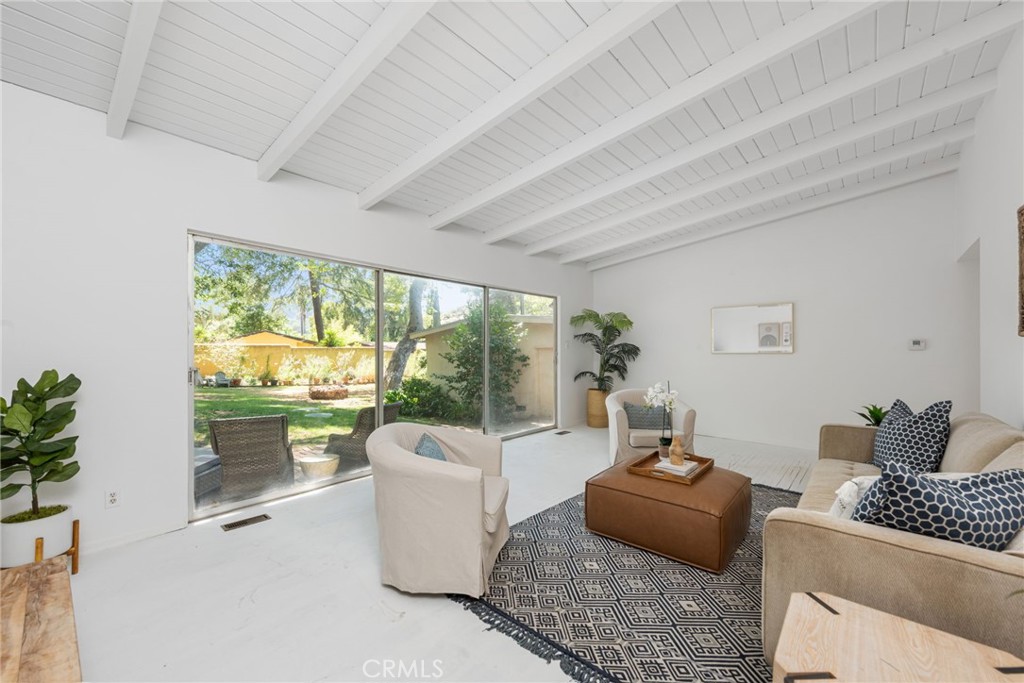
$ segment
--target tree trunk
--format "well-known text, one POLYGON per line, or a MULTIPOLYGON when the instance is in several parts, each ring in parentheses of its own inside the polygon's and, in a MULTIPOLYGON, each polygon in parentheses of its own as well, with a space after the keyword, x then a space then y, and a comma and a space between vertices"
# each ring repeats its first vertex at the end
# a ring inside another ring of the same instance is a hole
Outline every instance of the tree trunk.
POLYGON ((423 329, 422 300, 425 283, 422 279, 414 279, 410 285, 409 294, 409 310, 408 323, 405 333, 393 353, 385 371, 384 384, 384 391, 398 389, 401 385, 406 366, 409 358, 415 349, 417 342, 410 335, 423 329))
POLYGON ((441 323, 441 319, 439 299, 439 290, 436 286, 431 289, 430 295, 431 299, 432 319, 433 327, 438 327, 441 323))
POLYGON ((323 341, 325 335, 322 311, 321 288, 319 280, 310 268, 308 272, 316 336, 318 342, 323 341))

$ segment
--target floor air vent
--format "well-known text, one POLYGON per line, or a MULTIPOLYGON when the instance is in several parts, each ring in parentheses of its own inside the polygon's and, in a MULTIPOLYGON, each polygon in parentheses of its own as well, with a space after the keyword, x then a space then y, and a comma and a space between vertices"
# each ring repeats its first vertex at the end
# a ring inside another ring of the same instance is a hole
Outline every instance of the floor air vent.
POLYGON ((556 435, 564 435, 569 434, 572 432, 568 430, 563 430, 561 431, 555 432, 556 435))
POLYGON ((224 531, 230 531, 245 527, 265 521, 270 520, 270 516, 266 514, 262 514, 257 516, 252 517, 232 522, 220 525, 224 531))

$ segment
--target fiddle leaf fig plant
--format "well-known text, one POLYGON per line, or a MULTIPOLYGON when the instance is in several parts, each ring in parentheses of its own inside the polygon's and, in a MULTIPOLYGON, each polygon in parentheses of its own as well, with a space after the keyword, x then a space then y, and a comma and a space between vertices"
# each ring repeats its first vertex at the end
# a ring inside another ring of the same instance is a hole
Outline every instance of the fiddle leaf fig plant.
POLYGON ((0 481, 4 482, 0 492, 0 498, 7 499, 26 487, 30 487, 33 519, 47 516, 45 508, 41 514, 38 498, 38 487, 43 482, 65 482, 79 472, 79 463, 71 461, 76 451, 77 435, 54 440, 75 418, 74 401, 64 401, 51 406, 49 402, 74 395, 82 383, 73 373, 61 380, 56 370, 45 370, 34 385, 23 378, 19 379, 9 402, 0 396, 0 481), (10 482, 11 477, 20 474, 28 474, 28 482, 10 482))

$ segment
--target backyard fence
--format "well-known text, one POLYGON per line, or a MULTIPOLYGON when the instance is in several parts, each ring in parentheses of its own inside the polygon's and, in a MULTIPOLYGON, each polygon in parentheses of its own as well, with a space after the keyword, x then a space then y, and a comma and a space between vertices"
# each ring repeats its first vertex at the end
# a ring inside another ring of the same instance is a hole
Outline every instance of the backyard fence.
MULTIPOLYGON (((340 381, 371 384, 375 378, 375 349, 371 347, 301 347, 277 344, 196 343, 194 365, 203 376, 212 376, 219 371, 231 378, 253 379, 273 379, 298 383, 325 381, 340 381)), ((405 370, 405 377, 416 375, 422 365, 420 358, 426 352, 417 349, 410 357, 405 370)), ((385 368, 394 351, 385 349, 383 361, 385 368)))

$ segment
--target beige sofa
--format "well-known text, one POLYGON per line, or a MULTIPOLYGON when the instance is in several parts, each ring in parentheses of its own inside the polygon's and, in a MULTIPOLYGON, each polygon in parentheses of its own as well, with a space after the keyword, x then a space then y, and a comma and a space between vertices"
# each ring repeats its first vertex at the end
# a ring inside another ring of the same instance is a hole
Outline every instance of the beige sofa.
MULTIPOLYGON (((1024 558, 1007 552, 998 552, 835 517, 828 514, 840 485, 856 476, 879 474, 879 469, 871 465, 875 428, 825 424, 820 433, 819 457, 797 508, 775 509, 766 519, 764 533, 763 603, 762 624, 765 657, 772 663, 791 593, 814 591, 826 592, 1024 657, 1024 630, 1021 626, 1024 595, 1010 595, 1024 588, 1024 558)), ((974 413, 952 419, 949 442, 939 469, 943 472, 983 472, 1024 467, 1024 433, 990 416, 974 413)))

